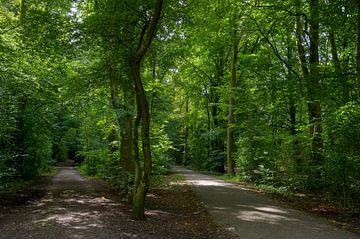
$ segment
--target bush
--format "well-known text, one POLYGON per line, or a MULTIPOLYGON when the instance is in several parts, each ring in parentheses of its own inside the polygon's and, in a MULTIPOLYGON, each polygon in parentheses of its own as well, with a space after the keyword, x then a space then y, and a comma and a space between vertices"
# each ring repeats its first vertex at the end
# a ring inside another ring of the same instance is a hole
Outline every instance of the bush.
POLYGON ((108 156, 104 162, 98 166, 98 172, 97 176, 102 179, 110 183, 112 186, 121 191, 128 191, 132 190, 134 181, 133 180, 133 175, 130 173, 124 170, 120 165, 120 159, 119 161, 120 156, 118 152, 114 152, 114 153, 108 155, 108 156))

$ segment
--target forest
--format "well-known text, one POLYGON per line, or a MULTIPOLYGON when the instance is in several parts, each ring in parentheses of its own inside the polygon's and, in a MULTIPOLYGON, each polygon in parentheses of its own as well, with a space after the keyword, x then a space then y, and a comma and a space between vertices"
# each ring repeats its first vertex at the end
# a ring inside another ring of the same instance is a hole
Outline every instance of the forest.
POLYGON ((212 0, 0 0, 0 191, 15 182, 26 182, 54 167, 57 163, 72 160, 76 162, 83 174, 104 180, 120 190, 132 190, 133 217, 144 220, 145 199, 153 175, 167 174, 175 163, 194 169, 225 174, 234 180, 267 186, 284 193, 314 195, 358 212, 360 208, 360 2, 355 0, 212 0))

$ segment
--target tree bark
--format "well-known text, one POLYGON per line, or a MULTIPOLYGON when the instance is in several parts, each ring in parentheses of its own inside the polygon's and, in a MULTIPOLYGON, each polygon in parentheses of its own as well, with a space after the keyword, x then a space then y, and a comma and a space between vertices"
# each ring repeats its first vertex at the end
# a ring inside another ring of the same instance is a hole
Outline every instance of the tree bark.
POLYGON ((125 112, 122 120, 120 136, 121 136, 120 149, 120 159, 121 165, 124 169, 126 171, 130 173, 134 173, 133 150, 133 118, 132 109, 134 105, 135 101, 133 94, 133 89, 130 87, 123 86, 123 93, 125 102, 124 109, 125 112))
POLYGON ((230 174, 234 174, 235 170, 234 153, 234 134, 233 130, 234 124, 234 119, 235 97, 235 90, 237 82, 237 73, 238 51, 238 47, 239 41, 235 35, 234 44, 233 42, 232 62, 231 79, 229 92, 230 90, 229 101, 228 123, 227 128, 227 160, 228 168, 227 172, 230 174))
MULTIPOLYGON (((302 74, 306 82, 307 90, 308 109, 309 119, 310 147, 311 152, 310 159, 310 167, 315 166, 319 164, 322 158, 323 141, 322 136, 321 113, 321 107, 320 100, 321 90, 319 68, 319 17, 318 0, 309 0, 309 10, 310 14, 309 25, 309 36, 310 40, 309 55, 309 64, 307 64, 305 50, 302 43, 302 37, 300 5, 302 1, 296 0, 295 5, 297 12, 295 22, 295 32, 298 55, 301 68, 302 74)), ((314 174, 310 168, 309 173, 309 178, 316 177, 320 177, 320 173, 317 169, 314 174)))
MULTIPOLYGON (((296 85, 296 81, 290 71, 289 69, 286 74, 288 82, 287 86, 288 98, 289 107, 290 127, 290 132, 292 137, 293 147, 292 157, 294 161, 294 168, 296 173, 300 173, 301 171, 301 167, 302 155, 299 143, 297 125, 297 104, 296 93, 295 95, 296 90, 295 85, 296 85)), ((288 42, 287 53, 287 60, 289 67, 293 67, 294 58, 293 49, 290 43, 291 42, 288 42)))
POLYGON ((150 142, 150 117, 148 101, 146 95, 142 82, 140 71, 141 71, 141 63, 153 39, 161 15, 163 0, 157 0, 156 2, 154 11, 149 24, 146 27, 143 35, 140 39, 139 46, 136 51, 129 58, 129 63, 131 71, 131 76, 135 86, 137 110, 137 115, 134 126, 134 151, 135 173, 135 178, 133 194, 133 218, 137 220, 142 220, 145 218, 144 209, 146 195, 149 187, 152 164, 150 142), (141 124, 142 140, 142 150, 144 163, 142 168, 140 161, 138 143, 138 128, 141 124))
POLYGON ((335 39, 335 35, 333 31, 331 30, 329 33, 329 40, 331 48, 332 61, 335 69, 336 78, 340 80, 340 82, 342 89, 342 99, 343 103, 347 103, 349 100, 350 95, 349 88, 347 82, 347 76, 344 76, 343 74, 343 70, 338 56, 336 44, 335 39))
POLYGON ((335 39, 335 35, 333 31, 330 31, 329 34, 329 41, 331 46, 331 50, 332 60, 335 68, 335 72, 339 75, 341 75, 342 71, 340 62, 338 56, 336 46, 335 39))
MULTIPOLYGON (((26 99, 22 92, 20 92, 21 95, 19 96, 17 105, 18 109, 18 111, 16 119, 16 133, 14 139, 17 152, 16 160, 17 160, 18 171, 24 179, 29 179, 33 176, 31 173, 27 172, 26 167, 27 162, 26 157, 25 139, 26 135, 25 128, 25 114, 27 106, 26 101, 26 99)), ((27 8, 26 7, 26 2, 27 1, 23 0, 21 1, 20 14, 20 24, 24 27, 27 8)))
MULTIPOLYGON (((187 165, 188 163, 188 139, 189 129, 187 125, 186 124, 184 131, 184 143, 183 160, 183 165, 187 165)), ((185 102, 185 114, 187 115, 189 111, 189 101, 187 96, 186 95, 185 102)))
POLYGON ((358 93, 360 96, 360 1, 358 0, 357 3, 357 13, 358 11, 357 18, 357 77, 358 89, 358 93))
POLYGON ((308 66, 307 68, 307 63, 305 55, 305 50, 303 45, 302 36, 302 29, 300 13, 300 0, 296 0, 295 5, 297 12, 295 20, 295 31, 296 41, 298 56, 301 68, 302 74, 306 81, 307 76, 308 78, 309 73, 308 66))
POLYGON ((128 108, 133 106, 134 103, 132 89, 127 84, 128 79, 124 79, 125 83, 126 82, 123 86, 124 96, 125 105, 121 105, 119 93, 120 86, 119 85, 120 82, 118 70, 117 71, 115 56, 118 51, 118 46, 116 42, 111 42, 110 49, 109 47, 107 55, 108 63, 108 69, 110 81, 111 103, 112 107, 116 114, 116 118, 120 127, 120 135, 118 131, 117 133, 120 138, 120 165, 125 171, 130 173, 134 173, 133 156, 133 148, 132 146, 133 142, 132 135, 133 117, 128 108), (121 114, 120 111, 126 111, 121 114))
POLYGON ((21 0, 20 13, 20 22, 22 25, 25 21, 25 19, 27 8, 26 0, 21 0))
POLYGON ((220 94, 218 89, 222 83, 222 79, 224 78, 225 69, 225 65, 227 58, 225 55, 225 50, 221 49, 217 54, 214 59, 215 67, 216 71, 215 73, 215 77, 211 79, 210 85, 211 101, 211 108, 210 112, 212 117, 213 129, 216 132, 215 137, 211 142, 211 153, 213 153, 216 158, 216 167, 213 169, 216 171, 222 173, 224 172, 225 160, 226 160, 225 155, 225 146, 224 137, 219 136, 219 131, 224 128, 222 120, 221 121, 219 117, 220 113, 220 94))
MULTIPOLYGON (((318 0, 309 0, 309 5, 310 17, 309 24, 310 52, 309 61, 310 65, 309 76, 309 87, 308 92, 309 96, 310 116, 310 134, 312 138, 311 141, 311 154, 310 163, 313 165, 318 165, 322 158, 323 141, 322 136, 321 113, 321 109, 320 98, 321 90, 319 70, 319 17, 318 0)), ((319 177, 318 172, 316 176, 319 177)))

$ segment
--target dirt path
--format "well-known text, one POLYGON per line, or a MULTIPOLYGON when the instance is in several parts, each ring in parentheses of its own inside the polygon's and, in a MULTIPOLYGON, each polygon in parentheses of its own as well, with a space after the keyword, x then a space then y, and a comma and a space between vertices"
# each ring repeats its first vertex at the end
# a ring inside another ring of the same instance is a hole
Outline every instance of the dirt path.
POLYGON ((83 178, 73 167, 59 167, 56 176, 52 178, 51 182, 35 190, 41 191, 42 197, 29 201, 24 205, 4 207, 0 207, 0 238, 37 238, 41 239, 62 238, 86 239, 99 238, 113 239, 126 238, 220 238, 233 238, 231 234, 215 225, 203 208, 197 196, 183 185, 176 189, 169 189, 165 188, 151 191, 147 200, 147 221, 135 221, 131 219, 131 209, 128 203, 121 201, 122 197, 111 189, 105 184, 83 178))
POLYGON ((206 207, 217 223, 225 225, 234 231, 242 239, 289 239, 359 239, 360 235, 338 229, 328 224, 326 220, 282 205, 264 196, 237 185, 222 181, 210 176, 194 172, 190 170, 179 167, 175 167, 176 171, 184 175, 194 190, 205 204, 206 207))
POLYGON ((121 206, 116 200, 110 190, 85 179, 72 167, 60 167, 56 175, 46 189, 38 189, 47 191, 46 195, 39 200, 31 201, 25 205, 10 209, 4 213, 0 219, 0 227, 1 229, 0 238, 101 238, 105 238, 104 235, 108 238, 122 238, 127 232, 116 232, 116 225, 110 226, 107 221, 112 220, 121 206))

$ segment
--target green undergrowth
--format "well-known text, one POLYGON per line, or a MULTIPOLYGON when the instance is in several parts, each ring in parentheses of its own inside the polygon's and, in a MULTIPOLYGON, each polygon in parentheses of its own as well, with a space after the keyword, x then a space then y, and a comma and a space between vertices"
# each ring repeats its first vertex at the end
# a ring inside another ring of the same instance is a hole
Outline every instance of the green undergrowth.
POLYGON ((32 180, 28 180, 28 181, 21 179, 18 179, 14 180, 4 181, 0 182, 0 195, 14 195, 20 191, 24 190, 25 189, 29 186, 33 184, 35 182, 32 180))
POLYGON ((355 215, 359 216, 360 211, 358 207, 355 206, 351 207, 345 207, 340 201, 332 200, 323 194, 315 194, 310 192, 302 191, 293 191, 288 188, 283 186, 277 187, 272 184, 257 183, 249 182, 243 179, 241 175, 237 174, 233 175, 229 174, 225 174, 216 177, 227 182, 235 183, 258 192, 265 193, 273 197, 287 202, 297 207, 302 208, 306 210, 326 215, 327 214, 331 215, 333 213, 346 213, 350 215, 355 215))
MULTIPOLYGON (((105 181, 118 191, 123 192, 128 192, 132 191, 133 187, 133 175, 125 172, 119 168, 114 169, 110 170, 110 168, 102 169, 105 171, 99 170, 97 174, 93 175, 89 174, 86 165, 82 165, 77 167, 77 168, 81 175, 89 179, 96 180, 100 180, 105 181)), ((184 181, 184 177, 171 171, 167 169, 159 173, 157 170, 156 173, 151 175, 150 184, 150 189, 163 188, 170 188, 174 185, 179 184, 184 181)))
POLYGON ((247 182, 247 181, 243 179, 242 175, 238 174, 233 174, 235 175, 229 174, 225 174, 216 176, 219 179, 224 180, 224 181, 233 183, 240 184, 245 187, 249 188, 263 192, 274 194, 276 194, 288 197, 294 196, 297 195, 286 187, 282 186, 278 187, 272 184, 259 183, 247 182))
POLYGON ((262 190, 274 193, 279 192, 279 193, 282 191, 272 185, 258 184, 247 182, 244 181, 241 175, 235 174, 234 175, 230 174, 224 174, 222 175, 215 175, 216 178, 223 180, 227 182, 236 183, 234 184, 239 184, 248 188, 252 188, 252 189, 261 191, 262 190))
POLYGON ((39 176, 42 177, 51 177, 55 176, 55 175, 57 171, 56 167, 55 166, 52 166, 48 167, 48 169, 40 174, 39 176))
POLYGON ((182 175, 174 173, 169 173, 171 174, 163 175, 152 175, 151 177, 150 188, 154 189, 159 188, 174 188, 178 185, 180 185, 185 181, 185 177, 182 175))
POLYGON ((1 180, 0 181, 0 196, 8 196, 6 197, 14 196, 24 191, 30 187, 31 186, 38 184, 41 180, 42 178, 55 176, 56 172, 56 167, 50 166, 52 167, 47 167, 47 169, 39 174, 39 175, 29 180, 22 179, 21 177, 14 177, 1 180))

